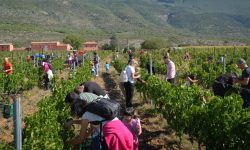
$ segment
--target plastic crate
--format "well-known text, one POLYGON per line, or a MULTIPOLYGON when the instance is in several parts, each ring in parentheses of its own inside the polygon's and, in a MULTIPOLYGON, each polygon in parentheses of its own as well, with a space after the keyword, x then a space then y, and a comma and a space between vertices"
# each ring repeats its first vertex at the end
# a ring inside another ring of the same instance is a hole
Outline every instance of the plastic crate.
POLYGON ((3 116, 4 118, 8 118, 13 117, 13 105, 3 105, 3 116))

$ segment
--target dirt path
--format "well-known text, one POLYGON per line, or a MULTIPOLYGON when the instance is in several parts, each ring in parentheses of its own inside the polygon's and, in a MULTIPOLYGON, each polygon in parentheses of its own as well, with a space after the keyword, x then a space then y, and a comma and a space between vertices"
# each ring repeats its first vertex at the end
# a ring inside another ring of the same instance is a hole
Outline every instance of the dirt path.
POLYGON ((116 71, 111 65, 108 73, 105 72, 104 64, 105 66, 106 61, 111 62, 112 60, 112 54, 110 54, 105 60, 101 60, 100 65, 99 74, 98 78, 97 76, 96 78, 92 77, 91 81, 97 82, 105 91, 109 96, 110 98, 115 99, 120 102, 124 101, 123 96, 119 88, 119 83, 117 77, 117 73, 116 71))

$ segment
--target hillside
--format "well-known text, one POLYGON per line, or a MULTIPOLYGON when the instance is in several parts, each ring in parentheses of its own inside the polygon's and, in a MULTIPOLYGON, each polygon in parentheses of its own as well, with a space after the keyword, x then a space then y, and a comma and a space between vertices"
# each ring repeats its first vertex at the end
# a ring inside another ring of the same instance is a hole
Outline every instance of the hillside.
POLYGON ((32 40, 61 40, 66 34, 75 33, 79 34, 87 39, 107 39, 112 33, 116 33, 119 38, 132 38, 141 39, 153 37, 167 37, 174 40, 202 38, 211 39, 245 39, 250 37, 250 11, 247 6, 249 6, 250 2, 246 0, 242 0, 238 2, 231 0, 142 0, 55 0, 0 0, 0 42, 12 42, 22 45, 32 40))

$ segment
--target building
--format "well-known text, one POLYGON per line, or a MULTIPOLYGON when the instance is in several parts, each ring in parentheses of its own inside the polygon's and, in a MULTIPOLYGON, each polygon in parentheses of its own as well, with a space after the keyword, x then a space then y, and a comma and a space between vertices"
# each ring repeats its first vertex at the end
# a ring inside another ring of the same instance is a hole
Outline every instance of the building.
POLYGON ((66 50, 68 51, 72 49, 72 46, 69 44, 61 44, 60 42, 56 41, 54 42, 32 42, 31 45, 31 50, 39 50, 37 51, 44 50, 44 51, 51 50, 66 50))
POLYGON ((0 44, 0 51, 13 51, 14 47, 12 43, 3 43, 5 44, 0 44))
POLYGON ((84 46, 83 50, 86 51, 92 51, 99 50, 98 43, 93 41, 87 41, 89 42, 85 42, 84 45, 84 46))

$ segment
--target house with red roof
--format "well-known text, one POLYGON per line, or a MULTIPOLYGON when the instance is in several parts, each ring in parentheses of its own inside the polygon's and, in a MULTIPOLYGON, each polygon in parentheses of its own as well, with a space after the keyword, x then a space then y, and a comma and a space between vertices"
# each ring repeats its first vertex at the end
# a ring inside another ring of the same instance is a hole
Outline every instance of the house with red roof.
POLYGON ((64 44, 57 41, 53 41, 55 42, 32 42, 31 45, 31 50, 36 50, 38 51, 43 50, 47 51, 48 50, 60 50, 64 51, 62 50, 66 51, 64 50, 68 51, 72 50, 72 46, 69 44, 64 44))
POLYGON ((2 43, 4 44, 0 44, 0 51, 13 51, 14 49, 14 47, 12 43, 2 43))
POLYGON ((98 43, 94 41, 88 41, 83 44, 84 45, 83 50, 86 51, 92 51, 99 50, 98 43))

